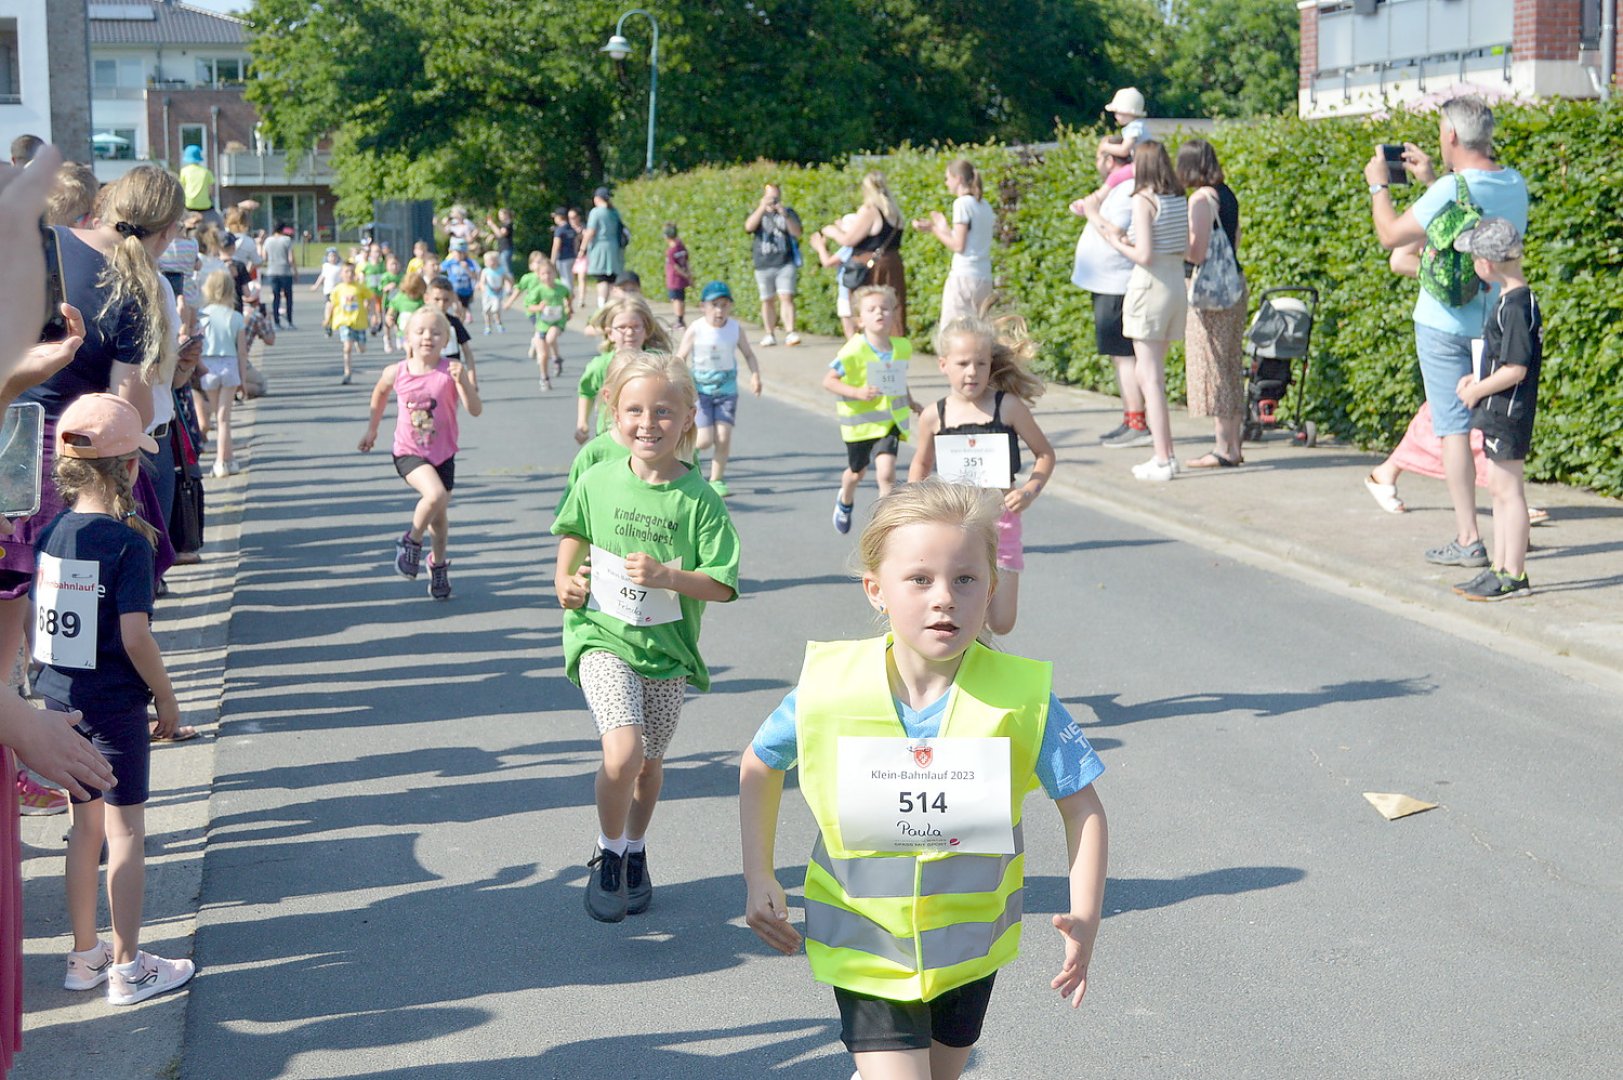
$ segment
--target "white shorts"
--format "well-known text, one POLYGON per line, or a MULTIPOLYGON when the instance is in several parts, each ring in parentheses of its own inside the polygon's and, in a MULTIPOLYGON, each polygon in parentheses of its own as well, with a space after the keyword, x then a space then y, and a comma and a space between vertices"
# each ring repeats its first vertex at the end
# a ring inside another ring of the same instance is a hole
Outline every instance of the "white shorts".
POLYGON ((205 391, 220 388, 234 388, 242 385, 236 356, 206 356, 202 358, 204 370, 200 376, 200 384, 205 391))
POLYGON ((482 295, 481 304, 481 309, 483 314, 492 315, 500 313, 502 297, 487 294, 482 295))
POLYGON ((850 289, 843 285, 838 285, 837 290, 836 312, 838 317, 843 318, 855 317, 851 305, 850 289))

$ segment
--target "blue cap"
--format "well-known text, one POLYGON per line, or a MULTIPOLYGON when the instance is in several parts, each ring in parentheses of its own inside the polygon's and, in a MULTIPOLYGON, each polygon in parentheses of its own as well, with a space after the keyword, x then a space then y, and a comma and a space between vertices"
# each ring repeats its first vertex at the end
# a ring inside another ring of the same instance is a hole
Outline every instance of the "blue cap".
POLYGON ((201 147, 197 145, 187 145, 183 151, 183 163, 190 165, 199 165, 203 164, 203 155, 201 147))
POLYGON ((705 285, 701 293, 701 303, 719 299, 733 299, 729 286, 723 281, 713 281, 705 285))

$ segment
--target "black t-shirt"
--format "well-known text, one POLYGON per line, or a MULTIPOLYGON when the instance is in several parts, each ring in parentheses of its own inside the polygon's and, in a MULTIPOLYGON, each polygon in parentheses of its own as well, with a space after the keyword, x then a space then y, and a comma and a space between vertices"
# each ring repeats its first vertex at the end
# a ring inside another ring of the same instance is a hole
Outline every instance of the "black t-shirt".
POLYGON ((102 314, 108 290, 96 283, 106 267, 105 257, 66 228, 53 225, 59 244, 65 299, 80 311, 86 323, 85 340, 69 364, 43 383, 21 393, 18 400, 40 403, 48 419, 57 419, 69 403, 87 393, 109 391, 113 362, 137 364, 141 361, 141 337, 145 321, 137 303, 130 301, 111 313, 102 314))
POLYGON ((1542 357, 1542 318, 1536 299, 1529 288, 1525 286, 1503 292, 1485 324, 1481 376, 1485 379, 1507 365, 1518 365, 1526 368, 1526 374, 1519 383, 1479 402, 1475 408, 1517 419, 1532 411, 1535 404, 1542 357))
MULTIPOLYGON (((150 690, 125 652, 119 616, 129 613, 152 613, 154 605, 154 553, 151 544, 133 529, 107 515, 78 513, 69 509, 57 517, 41 534, 38 547, 41 554, 94 564, 95 582, 86 579, 92 568, 64 565, 64 590, 93 590, 97 593, 94 668, 46 665, 34 683, 39 693, 79 709, 130 709, 150 701, 150 690)), ((71 609, 71 600, 65 595, 55 611, 40 610, 39 599, 46 571, 43 558, 30 594, 35 603, 35 634, 43 634, 49 626, 66 635, 70 626, 63 618, 71 609)))
POLYGON ((494 233, 497 243, 497 250, 504 254, 510 254, 513 248, 514 223, 504 224, 497 222, 494 233))
POLYGON ((763 214, 752 236, 752 253, 754 268, 759 269, 776 269, 789 264, 793 259, 792 241, 793 236, 789 229, 790 221, 799 226, 800 220, 795 210, 781 206, 779 210, 763 214))
POLYGON ((573 259, 577 256, 578 232, 572 225, 566 223, 554 226, 553 235, 559 241, 558 260, 563 261, 573 259))
POLYGON ((452 331, 452 339, 442 351, 442 356, 448 357, 458 361, 462 361, 462 345, 471 340, 471 336, 462 320, 455 316, 447 314, 446 317, 452 331))

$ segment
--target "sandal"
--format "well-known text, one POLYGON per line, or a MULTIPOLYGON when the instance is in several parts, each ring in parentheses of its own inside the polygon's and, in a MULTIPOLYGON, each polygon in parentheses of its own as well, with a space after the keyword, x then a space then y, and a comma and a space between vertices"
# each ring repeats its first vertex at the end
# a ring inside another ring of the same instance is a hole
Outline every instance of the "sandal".
POLYGON ((1395 484, 1382 484, 1375 480, 1372 474, 1365 478, 1363 482, 1370 495, 1383 510, 1389 513, 1397 514, 1406 513, 1406 507, 1402 500, 1397 497, 1395 484))
POLYGON ((156 733, 155 726, 152 728, 151 743, 179 743, 189 741, 198 737, 200 733, 196 728, 190 725, 179 725, 173 734, 168 736, 161 736, 156 733))
POLYGON ((1190 469, 1231 468, 1239 467, 1242 461, 1229 459, 1213 451, 1190 461, 1183 463, 1183 468, 1190 469))
POLYGON ((1530 526, 1535 526, 1547 523, 1550 519, 1550 514, 1548 510, 1541 508, 1530 506, 1528 512, 1530 526))

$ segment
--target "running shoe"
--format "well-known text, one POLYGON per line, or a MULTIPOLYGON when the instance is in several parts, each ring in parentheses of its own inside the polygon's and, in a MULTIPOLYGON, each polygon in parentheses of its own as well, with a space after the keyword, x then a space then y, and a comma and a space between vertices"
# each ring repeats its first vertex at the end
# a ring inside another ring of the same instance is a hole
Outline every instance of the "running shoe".
POLYGON ((350 385, 352 382, 352 374, 346 372, 341 376, 340 385, 350 385))
POLYGON ((16 784, 20 815, 26 816, 51 816, 64 813, 69 809, 70 799, 66 793, 39 783, 26 772, 19 770, 16 777, 16 784))
POLYGON ((1112 440, 1123 436, 1127 431, 1131 430, 1130 425, 1125 420, 1115 428, 1099 436, 1099 442, 1106 443, 1112 440))
POLYGON ((555 358, 555 369, 554 374, 561 376, 563 372, 564 363, 561 357, 555 358))
POLYGON ((115 1006, 131 1005, 182 986, 193 977, 195 970, 194 962, 186 959, 170 960, 139 950, 131 972, 122 970, 119 964, 110 968, 108 978, 108 1003, 115 1006))
POLYGON ((99 939, 92 949, 81 952, 69 952, 67 959, 64 988, 71 991, 81 991, 93 989, 106 982, 113 964, 114 955, 110 945, 99 939))
POLYGON ((730 490, 724 480, 720 479, 714 479, 709 482, 712 489, 720 496, 724 498, 730 496, 730 490))
POLYGON ((1114 449, 1133 448, 1151 445, 1154 441, 1147 428, 1127 427, 1125 431, 1102 439, 1101 444, 1105 447, 1114 449))
POLYGON ((539 389, 543 391, 551 391, 553 385, 543 376, 539 381, 539 389))
POLYGON ((763 347, 777 346, 777 340, 775 336, 769 333, 763 336, 759 341, 759 345, 763 347))
POLYGON ((1170 481, 1180 471, 1176 458, 1170 458, 1165 461, 1153 458, 1132 468, 1132 472, 1135 478, 1145 481, 1156 482, 1163 482, 1170 481))
POLYGON ((833 526, 841 535, 849 533, 852 523, 853 505, 846 505, 836 501, 832 517, 833 526))
POLYGON ((428 560, 428 565, 430 573, 430 584, 428 590, 430 597, 437 600, 447 600, 451 597, 452 591, 448 572, 450 563, 435 563, 431 554, 428 560))
POLYGON ((1474 588, 1468 588, 1460 591, 1460 595, 1471 601, 1492 602, 1531 595, 1530 583, 1525 572, 1518 577, 1513 577, 1503 572, 1497 572, 1489 579, 1479 579, 1480 583, 1474 588))
POLYGON ((646 850, 628 853, 625 857, 624 867, 627 901, 626 914, 640 914, 647 911, 651 903, 653 888, 648 871, 646 850))
POLYGON ((1491 561, 1481 538, 1463 546, 1455 539, 1451 539, 1448 544, 1427 550, 1424 554, 1426 561, 1438 565, 1447 565, 1467 567, 1488 567, 1491 561))
POLYGON ((598 921, 616 923, 624 920, 628 907, 628 895, 624 872, 625 856, 593 846, 595 854, 587 863, 591 873, 587 883, 584 899, 585 907, 591 917, 598 921))
POLYGON ((786 346, 798 346, 801 342, 801 337, 798 332, 789 332, 783 341, 786 346))
POLYGON ((1465 595, 1474 590, 1482 588, 1489 582, 1497 579, 1498 571, 1490 568, 1484 570, 1468 581, 1454 585, 1452 589, 1456 594, 1465 595))
POLYGON ((423 551, 423 544, 419 541, 413 540, 408 530, 397 541, 395 566, 399 574, 409 579, 415 579, 419 574, 423 551))
POLYGON ((215 478, 224 478, 231 474, 228 463, 222 459, 216 458, 210 474, 215 478))

